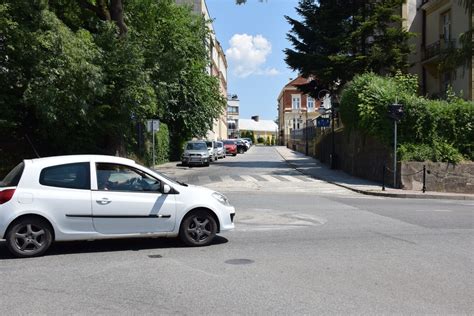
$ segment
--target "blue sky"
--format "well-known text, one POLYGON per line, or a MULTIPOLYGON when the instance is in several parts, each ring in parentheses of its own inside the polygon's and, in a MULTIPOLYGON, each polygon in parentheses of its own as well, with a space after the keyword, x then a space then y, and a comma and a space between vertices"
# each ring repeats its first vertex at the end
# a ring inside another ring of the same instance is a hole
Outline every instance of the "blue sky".
POLYGON ((277 116, 277 98, 282 88, 291 78, 295 78, 296 74, 289 69, 284 61, 283 49, 292 47, 285 37, 291 26, 285 21, 284 14, 296 19, 297 15, 295 9, 299 0, 268 0, 261 2, 257 0, 247 0, 246 5, 236 5, 234 0, 206 0, 209 12, 214 21, 213 25, 217 38, 220 42, 226 54, 228 65, 228 93, 237 94, 240 100, 240 118, 249 118, 253 115, 259 115, 261 119, 269 119, 274 120, 277 116))

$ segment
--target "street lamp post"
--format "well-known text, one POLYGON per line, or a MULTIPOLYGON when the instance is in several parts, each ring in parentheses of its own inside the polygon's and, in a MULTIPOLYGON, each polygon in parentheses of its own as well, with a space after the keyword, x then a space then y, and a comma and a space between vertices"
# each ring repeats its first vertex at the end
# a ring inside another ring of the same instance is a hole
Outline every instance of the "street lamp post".
POLYGON ((335 112, 336 106, 334 105, 338 103, 335 98, 332 100, 331 101, 331 125, 332 141, 332 145, 330 161, 330 168, 332 169, 336 169, 336 163, 335 144, 335 133, 334 129, 335 129, 334 123, 335 119, 335 112))
POLYGON ((308 135, 308 107, 306 107, 306 118, 304 133, 305 131, 305 155, 308 156, 309 152, 308 135))

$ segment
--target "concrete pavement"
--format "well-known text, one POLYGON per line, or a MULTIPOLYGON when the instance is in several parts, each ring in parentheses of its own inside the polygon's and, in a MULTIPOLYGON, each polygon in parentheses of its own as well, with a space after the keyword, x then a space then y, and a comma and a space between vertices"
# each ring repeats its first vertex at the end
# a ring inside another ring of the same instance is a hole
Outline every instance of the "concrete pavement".
POLYGON ((399 198, 440 199, 474 200, 474 195, 470 194, 463 194, 440 192, 426 192, 418 191, 387 188, 383 192, 381 183, 374 182, 369 180, 358 178, 350 175, 340 170, 333 170, 318 160, 287 148, 283 146, 274 147, 285 161, 297 170, 303 174, 309 176, 349 189, 362 194, 399 198))

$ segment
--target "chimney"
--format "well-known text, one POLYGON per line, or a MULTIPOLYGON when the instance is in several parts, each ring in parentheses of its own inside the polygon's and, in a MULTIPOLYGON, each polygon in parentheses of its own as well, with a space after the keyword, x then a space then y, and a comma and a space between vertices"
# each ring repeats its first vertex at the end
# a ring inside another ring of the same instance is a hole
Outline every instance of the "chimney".
POLYGON ((257 122, 259 122, 259 117, 257 114, 256 116, 252 116, 251 119, 257 122))

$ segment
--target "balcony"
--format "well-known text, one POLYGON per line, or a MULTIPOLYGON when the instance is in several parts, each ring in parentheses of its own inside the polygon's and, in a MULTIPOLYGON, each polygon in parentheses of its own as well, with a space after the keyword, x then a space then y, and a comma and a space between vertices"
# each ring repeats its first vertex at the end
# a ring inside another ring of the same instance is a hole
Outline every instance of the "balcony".
POLYGON ((456 41, 451 40, 447 41, 443 40, 439 40, 427 46, 422 50, 422 61, 424 62, 428 62, 437 60, 444 51, 450 49, 455 48, 456 44, 456 41))

